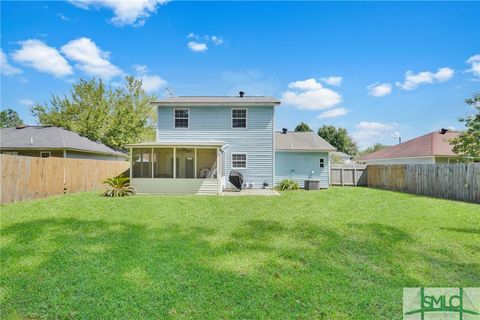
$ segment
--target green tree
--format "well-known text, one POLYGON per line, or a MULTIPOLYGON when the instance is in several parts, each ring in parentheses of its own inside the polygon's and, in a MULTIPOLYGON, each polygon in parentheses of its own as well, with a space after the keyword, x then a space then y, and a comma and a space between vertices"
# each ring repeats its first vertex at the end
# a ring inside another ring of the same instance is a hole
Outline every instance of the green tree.
POLYGON ((480 93, 475 93, 471 98, 464 100, 468 105, 472 106, 476 109, 476 113, 467 116, 459 119, 459 121, 465 123, 466 130, 460 133, 460 135, 452 140, 451 143, 453 146, 453 151, 465 160, 470 161, 480 162, 480 93))
POLYGON ((337 149, 338 151, 346 153, 350 155, 354 155, 358 153, 358 148, 356 144, 353 140, 348 134, 347 130, 341 127, 337 128, 333 126, 329 125, 325 125, 318 129, 318 135, 324 139, 337 149))
POLYGON ((309 125, 303 122, 301 122, 301 123, 297 125, 294 131, 297 132, 309 132, 313 131, 309 126, 309 125))
POLYGON ((18 113, 14 110, 9 108, 4 110, 0 111, 0 128, 16 127, 16 126, 24 124, 23 120, 20 117, 18 113))
POLYGON ((380 143, 377 143, 365 149, 364 151, 358 153, 361 155, 366 155, 371 153, 376 152, 389 146, 385 145, 384 145, 380 143))
POLYGON ((154 111, 148 102, 156 98, 149 95, 141 88, 141 80, 137 80, 132 77, 126 77, 124 87, 113 89, 105 86, 102 80, 93 79, 88 81, 81 80, 73 85, 69 96, 61 97, 53 95, 49 104, 35 106, 32 110, 33 115, 37 118, 40 124, 61 127, 78 133, 92 140, 97 141, 116 148, 123 148, 125 144, 150 140, 154 140, 154 111))

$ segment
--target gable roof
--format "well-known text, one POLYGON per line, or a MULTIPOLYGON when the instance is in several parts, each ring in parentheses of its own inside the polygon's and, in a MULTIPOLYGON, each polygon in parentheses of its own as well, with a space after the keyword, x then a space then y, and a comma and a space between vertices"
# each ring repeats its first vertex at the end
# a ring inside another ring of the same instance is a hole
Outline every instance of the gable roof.
POLYGON ((279 132, 275 132, 275 150, 280 151, 305 151, 309 152, 318 151, 336 151, 336 149, 326 141, 317 134, 313 132, 289 132, 285 133, 279 132))
POLYGON ((266 96, 246 96, 242 97, 238 96, 174 96, 150 102, 155 106, 228 106, 268 105, 279 105, 280 101, 272 97, 266 96))
POLYGON ((98 142, 95 142, 76 133, 59 127, 41 126, 28 126, 21 128, 4 128, 0 129, 0 149, 17 149, 21 150, 30 149, 63 149, 81 151, 85 152, 106 154, 126 157, 127 154, 116 150, 98 142))
POLYGON ((452 145, 450 145, 449 140, 459 135, 459 132, 452 131, 448 131, 443 134, 439 131, 435 131, 390 147, 385 148, 373 153, 363 156, 358 160, 370 160, 394 158, 414 157, 425 156, 453 156, 457 155, 452 151, 452 145))

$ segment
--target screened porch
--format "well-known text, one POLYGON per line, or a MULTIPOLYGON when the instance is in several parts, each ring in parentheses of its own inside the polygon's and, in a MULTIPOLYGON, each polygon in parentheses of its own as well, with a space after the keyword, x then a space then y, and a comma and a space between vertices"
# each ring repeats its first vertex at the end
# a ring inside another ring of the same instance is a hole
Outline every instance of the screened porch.
POLYGON ((130 145, 131 156, 130 167, 130 172, 131 184, 136 188, 138 193, 183 193, 206 194, 218 194, 223 190, 224 184, 224 156, 221 148, 223 143, 217 143, 209 142, 200 144, 181 144, 163 143, 130 145))

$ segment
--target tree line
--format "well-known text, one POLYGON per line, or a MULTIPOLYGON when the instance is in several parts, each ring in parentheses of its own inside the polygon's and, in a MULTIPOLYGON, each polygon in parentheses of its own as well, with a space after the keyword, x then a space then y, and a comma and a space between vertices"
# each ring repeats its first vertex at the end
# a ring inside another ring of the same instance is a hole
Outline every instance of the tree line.
MULTIPOLYGON (((146 93, 142 86, 142 81, 127 75, 122 86, 114 87, 105 85, 101 79, 81 80, 73 84, 69 94, 64 96, 52 95, 50 101, 42 104, 38 103, 30 110, 38 123, 45 126, 57 126, 77 133, 94 141, 100 142, 117 149, 124 149, 126 144, 155 140, 155 131, 156 113, 149 103, 157 97, 146 93)), ((476 110, 475 113, 459 119, 465 126, 465 130, 456 138, 452 140, 453 151, 460 156, 472 161, 480 161, 480 93, 476 93, 464 101, 476 110)), ((366 154, 377 151, 388 146, 378 143, 360 152, 358 146, 345 128, 324 125, 318 129, 317 134, 327 141, 339 151, 352 156, 366 154)), ((0 111, 0 128, 15 127, 24 123, 15 110, 7 108, 0 111)), ((295 131, 300 132, 313 132, 307 123, 302 122, 296 126, 295 131)))

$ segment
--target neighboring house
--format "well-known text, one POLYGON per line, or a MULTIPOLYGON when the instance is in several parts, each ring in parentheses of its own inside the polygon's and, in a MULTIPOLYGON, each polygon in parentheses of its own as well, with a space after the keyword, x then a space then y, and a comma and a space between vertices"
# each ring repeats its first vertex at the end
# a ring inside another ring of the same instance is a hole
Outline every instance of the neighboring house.
POLYGON ((19 126, 16 128, 4 128, 0 129, 0 153, 5 154, 47 158, 52 157, 75 158, 105 160, 121 160, 125 161, 128 157, 126 153, 115 150, 103 144, 92 141, 73 132, 58 127, 42 126, 19 126))
POLYGON ((390 147, 385 148, 378 151, 359 158, 359 162, 363 162, 367 164, 431 164, 454 163, 458 162, 458 156, 452 150, 453 146, 448 142, 459 135, 459 132, 451 131, 442 128, 440 131, 435 131, 390 147))
MULTIPOLYGON (((281 149, 276 148, 276 138, 280 136, 274 132, 274 120, 275 108, 281 102, 271 97, 207 97, 202 97, 172 97, 152 102, 153 106, 157 107, 158 120, 157 125, 157 138, 156 142, 133 144, 129 145, 132 155, 131 170, 131 183, 139 193, 176 193, 217 194, 229 187, 228 176, 232 169, 238 170, 243 174, 246 186, 254 188, 272 188, 278 180, 276 175, 287 177, 307 177, 314 169, 314 175, 328 182, 328 147, 322 144, 320 148, 316 145, 310 145, 308 141, 303 145, 299 144, 300 135, 287 132, 286 137, 296 138, 293 148, 281 149), (320 168, 322 158, 324 168, 320 168), (305 146, 304 150, 298 148, 305 146), (295 162, 291 164, 293 157, 295 162)), ((311 140, 311 134, 305 134, 306 140, 311 140)), ((328 188, 328 183, 322 185, 328 188)))
POLYGON ((320 188, 329 188, 329 166, 330 158, 329 153, 337 150, 317 134, 313 132, 288 132, 284 130, 275 134, 275 183, 279 183, 282 179, 291 178, 298 182, 301 187, 304 187, 304 180, 309 179, 320 180, 320 188))
POLYGON ((331 159, 332 164, 347 164, 354 163, 353 157, 343 152, 337 151, 331 153, 331 159))

